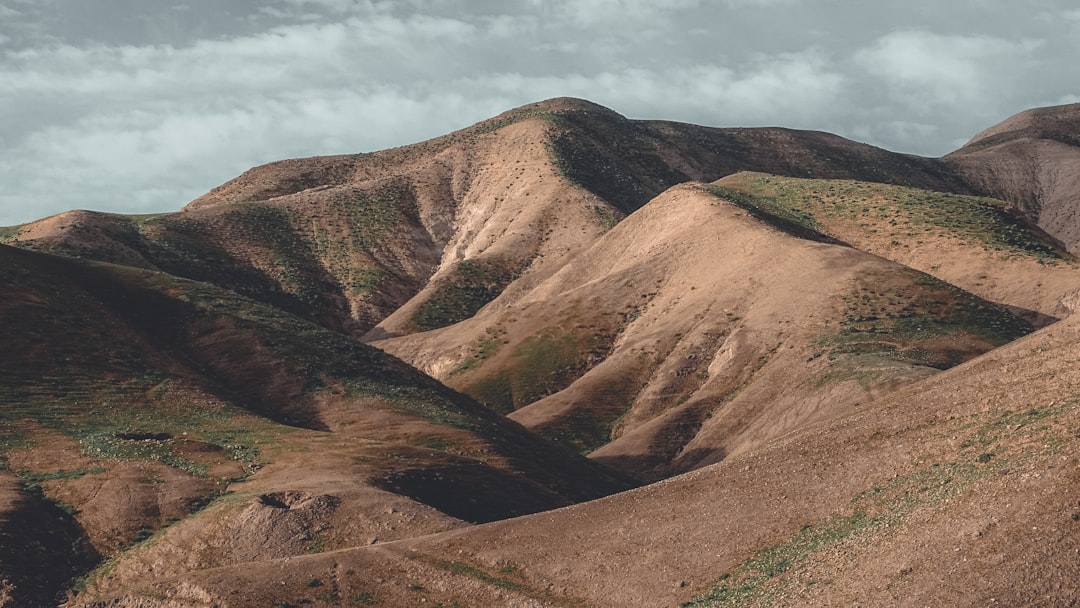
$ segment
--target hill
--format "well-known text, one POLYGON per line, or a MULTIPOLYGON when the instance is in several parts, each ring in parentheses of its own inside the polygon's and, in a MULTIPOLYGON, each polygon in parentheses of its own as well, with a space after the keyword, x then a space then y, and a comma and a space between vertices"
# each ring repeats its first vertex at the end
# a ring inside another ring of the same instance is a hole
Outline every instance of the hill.
POLYGON ((517 278, 541 279, 550 276, 619 220, 671 186, 690 180, 711 181, 737 171, 750 170, 786 175, 885 181, 944 191, 966 191, 966 186, 937 161, 897 154, 823 133, 782 129, 718 129, 678 123, 632 120, 589 102, 564 98, 528 105, 450 135, 410 146, 369 154, 289 160, 258 167, 200 197, 178 213, 138 218, 77 211, 3 231, 3 241, 22 247, 154 269, 227 288, 337 330, 359 337, 378 325, 369 340, 442 327, 464 319, 501 294, 517 278), (483 266, 482 282, 461 274, 459 264, 483 266))
POLYGON ((0 605, 159 606, 520 605, 524 606, 753 605, 1068 603, 1075 503, 1076 359, 1080 276, 1072 240, 1075 107, 1041 109, 1009 119, 942 160, 901 155, 823 133, 776 128, 730 129, 630 119, 584 100, 560 98, 515 109, 444 137, 381 152, 283 161, 254 168, 172 213, 138 217, 77 210, 0 232, 0 340, 0 605))
POLYGON ((672 188, 632 214, 558 272, 508 306, 493 303, 468 320, 444 329, 373 342, 540 433, 587 452, 595 459, 650 480, 713 462, 812 422, 847 412, 877 395, 971 358, 1030 331, 1027 325, 1000 308, 925 275, 816 235, 782 230, 700 185, 689 184, 672 188))
POLYGON ((337 605, 328 597, 361 598, 372 605, 641 606, 827 606, 838 602, 896 606, 1069 605, 1075 602, 1075 547, 1078 539, 1077 478, 1080 378, 1077 365, 1080 319, 1074 317, 898 392, 828 424, 811 426, 754 450, 684 475, 601 500, 541 514, 382 545, 290 560, 228 568, 142 585, 130 592, 103 596, 127 607, 148 596, 252 606, 281 601, 294 605, 337 605), (273 589, 263 583, 266 570, 275 572, 273 589))
POLYGON ((0 392, 0 454, 5 465, 2 521, 7 539, 0 547, 0 564, 16 604, 40 602, 99 556, 114 557, 168 528, 160 542, 198 529, 194 543, 215 545, 212 556, 193 551, 155 557, 154 570, 160 573, 176 560, 187 569, 333 549, 353 543, 358 536, 381 540, 543 510, 625 489, 630 484, 582 457, 563 451, 380 351, 218 287, 140 269, 82 261, 0 246, 0 280, 6 296, 0 304, 3 382, 0 392), (72 565, 49 579, 40 579, 53 562, 72 565), (26 546, 39 546, 38 561, 27 560, 26 546), (22 526, 35 520, 55 523, 31 530, 22 526))
POLYGON ((1080 251, 1080 220, 1075 212, 1080 199, 1080 103, 1025 111, 977 135, 962 148, 946 156, 943 160, 956 168, 957 173, 983 193, 1010 201, 1019 206, 1045 231, 1059 240, 1073 253, 1080 251))

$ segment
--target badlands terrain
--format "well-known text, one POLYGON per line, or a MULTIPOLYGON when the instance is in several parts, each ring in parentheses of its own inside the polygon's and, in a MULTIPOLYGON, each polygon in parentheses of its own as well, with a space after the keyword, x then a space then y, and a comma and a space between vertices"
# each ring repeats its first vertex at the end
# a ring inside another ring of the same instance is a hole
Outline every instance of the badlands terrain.
POLYGON ((280 161, 252 169, 171 213, 136 217, 77 210, 0 231, 0 606, 136 607, 501 606, 1080 606, 1080 315, 1080 105, 1035 109, 1010 118, 939 160, 894 153, 824 133, 775 128, 729 129, 630 119, 586 101, 562 98, 525 106, 438 139, 376 153, 280 161))

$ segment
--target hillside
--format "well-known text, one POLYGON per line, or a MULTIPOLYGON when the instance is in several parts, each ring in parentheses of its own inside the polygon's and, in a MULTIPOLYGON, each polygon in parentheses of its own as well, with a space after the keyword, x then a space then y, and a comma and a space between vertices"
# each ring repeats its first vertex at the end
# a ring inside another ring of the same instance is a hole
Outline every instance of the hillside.
POLYGON ((628 118, 588 101, 560 98, 521 107, 441 138, 374 153, 286 160, 254 168, 171 213, 137 216, 75 210, 0 232, 0 606, 128 607, 479 606, 1069 605, 1073 601, 1077 509, 1080 269, 1077 257, 1078 105, 1030 110, 978 135, 967 146, 940 160, 898 154, 824 133, 777 128, 731 129, 628 118))
POLYGON ((525 106, 458 132, 418 144, 370 154, 290 160, 257 167, 192 202, 181 212, 156 216, 129 217, 89 212, 72 212, 1 232, 0 240, 16 246, 160 270, 231 289, 339 331, 360 337, 377 325, 369 340, 433 329, 461 321, 498 296, 516 279, 539 280, 551 275, 625 216, 673 185, 691 180, 709 181, 746 169, 785 175, 881 181, 943 191, 966 191, 967 187, 937 161, 893 153, 823 133, 782 129, 718 129, 678 123, 633 120, 586 101, 562 98, 525 106), (483 267, 482 281, 467 276, 469 265, 483 267))
POLYGON ((1074 317, 896 393, 829 424, 813 426, 717 464, 640 489, 566 509, 379 546, 290 560, 216 570, 140 586, 132 592, 114 594, 112 606, 136 606, 139 597, 158 596, 205 606, 229 598, 231 605, 256 606, 283 600, 292 605, 338 605, 331 598, 363 598, 372 605, 549 606, 825 606, 843 604, 914 606, 972 606, 995 605, 1066 606, 1076 603, 1075 550, 1080 537, 1077 519, 1080 381, 1080 319, 1074 317), (268 589, 259 573, 272 570, 281 584, 268 589))
POLYGON ((1038 226, 1060 241, 1073 253, 1080 251, 1080 219, 1075 211, 1080 202, 1080 103, 1025 111, 977 135, 962 148, 946 156, 943 160, 956 168, 957 173, 981 192, 1007 200, 1019 206, 1037 222, 1038 226))
POLYGON ((362 535, 373 542, 548 509, 626 489, 630 484, 587 460, 560 449, 379 351, 223 289, 141 269, 75 260, 0 246, 0 280, 6 296, 0 304, 2 391, 0 398, 0 454, 6 467, 0 524, 28 544, 0 544, 0 564, 16 603, 57 593, 68 578, 37 579, 43 563, 71 561, 68 577, 101 556, 114 557, 167 528, 158 545, 180 534, 186 547, 208 543, 218 548, 212 556, 189 551, 155 556, 154 572, 183 566, 182 571, 266 557, 309 553, 349 546, 362 535), (24 547, 40 543, 43 561, 24 561, 24 547), (55 533, 73 536, 83 554, 69 555, 72 543, 56 542, 55 533), (27 520, 51 518, 57 522, 32 531, 22 528, 27 520))
POLYGON ((928 191, 899 186, 847 180, 796 179, 744 172, 718 180, 709 189, 720 196, 729 196, 753 212, 766 213, 788 219, 802 228, 821 232, 857 248, 929 274, 1004 306, 1039 326, 1074 313, 1080 305, 1080 268, 1075 257, 1064 250, 1058 241, 1031 224, 1017 208, 997 199, 928 191))
POLYGON ((466 321, 444 329, 374 343, 546 436, 590 453, 591 458, 651 479, 714 462, 810 423, 844 413, 882 393, 969 359, 1030 331, 1026 324, 999 308, 927 276, 848 247, 783 231, 697 184, 676 186, 639 209, 556 273, 508 307, 494 303, 466 321))

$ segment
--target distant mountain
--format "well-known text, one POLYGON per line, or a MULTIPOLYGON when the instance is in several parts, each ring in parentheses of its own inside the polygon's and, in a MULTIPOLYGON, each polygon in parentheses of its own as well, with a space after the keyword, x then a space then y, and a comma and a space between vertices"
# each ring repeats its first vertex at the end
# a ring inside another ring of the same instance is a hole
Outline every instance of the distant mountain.
POLYGON ((1080 104, 1032 109, 1021 113, 977 135, 962 148, 946 156, 944 160, 955 167, 958 174, 980 191, 988 195, 1007 200, 1019 206, 1045 231, 1059 240, 1073 253, 1080 252, 1080 214, 1076 211, 1080 203, 1080 104))

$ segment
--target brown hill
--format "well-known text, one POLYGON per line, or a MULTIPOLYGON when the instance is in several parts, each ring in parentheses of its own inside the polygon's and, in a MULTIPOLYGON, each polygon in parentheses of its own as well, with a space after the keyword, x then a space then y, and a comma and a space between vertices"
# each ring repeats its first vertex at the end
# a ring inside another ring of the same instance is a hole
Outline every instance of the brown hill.
POLYGON ((786 218, 805 229, 819 231, 859 249, 925 272, 994 302, 1000 303, 1039 326, 1074 313, 1080 306, 1080 270, 1074 257, 1063 250, 1057 241, 1031 224, 1019 210, 1000 200, 847 180, 794 179, 755 173, 739 173, 715 182, 710 189, 719 195, 728 196, 750 210, 786 218))
MULTIPOLYGON (((138 217, 76 211, 0 232, 0 266, 5 298, 0 301, 0 458, 0 605, 47 603, 57 592, 81 592, 71 606, 532 605, 731 605, 862 601, 954 605, 968 599, 1058 603, 1069 595, 1059 549, 1073 537, 1054 517, 1075 485, 1065 466, 1075 460, 1076 320, 1069 319, 1005 349, 990 350, 1032 329, 1003 307, 1041 327, 1069 315, 1080 304, 1075 260, 1062 249, 1062 230, 1044 222, 1050 198, 1023 190, 1075 169, 1071 155, 1055 159, 1062 171, 1033 181, 997 153, 1042 123, 1030 117, 1006 125, 944 161, 899 155, 823 133, 777 129, 715 129, 669 122, 634 121, 582 100, 558 99, 522 107, 440 139, 372 154, 283 161, 255 168, 171 214, 138 217), (694 473, 586 505, 484 526, 469 525, 577 503, 632 486, 599 462, 650 480, 694 469, 694 473), (361 336, 476 398, 457 393, 397 359, 356 341, 361 336), (956 560, 937 554, 933 543, 958 530, 956 560), (592 458, 582 458, 534 435, 502 414, 592 458), (1053 523, 1022 538, 1027 516, 1053 523), (68 581, 104 556, 111 558, 82 581, 68 581), (998 574, 999 584, 975 579, 979 565, 998 574), (1000 200, 977 197, 1007 181, 1000 200)), ((1044 138, 1074 130, 1061 110, 1044 138)), ((1063 219, 1076 205, 1057 197, 1063 219)))
POLYGON ((1076 211, 1080 203, 1080 103, 1025 111, 977 135, 962 148, 946 156, 944 160, 956 168, 958 173, 980 191, 1020 206, 1046 232, 1059 240, 1073 253, 1080 251, 1080 215, 1076 211))
POLYGON ((1075 549, 1080 539, 1077 508, 1080 412, 1080 319, 1074 317, 901 391, 836 421, 806 429, 720 463, 634 491, 557 511, 373 547, 202 572, 101 596, 110 602, 84 605, 136 606, 147 597, 191 605, 259 606, 282 601, 290 605, 359 605, 562 606, 734 606, 817 605, 974 606, 996 605, 1067 606, 1075 604, 1075 549))
POLYGON ((635 121, 589 102, 563 98, 525 106, 450 135, 406 147, 369 154, 284 161, 258 167, 196 199, 180 213, 138 218, 76 211, 3 232, 3 240, 17 246, 154 269, 224 287, 357 337, 377 326, 370 339, 442 327, 467 318, 520 277, 534 282, 550 276, 622 218, 671 186, 690 180, 711 181, 740 170, 890 182, 937 190, 964 191, 968 188, 937 161, 897 154, 823 133, 782 129, 718 129, 671 122, 635 121))
POLYGON ((512 307, 497 301, 470 319, 447 328, 373 343, 543 434, 591 453, 592 458, 651 479, 714 462, 804 425, 844 413, 879 394, 971 358, 1024 333, 1026 326, 1003 310, 924 275, 845 246, 802 238, 773 227, 697 184, 674 187, 629 216, 550 278, 520 296, 512 307))
POLYGON ((174 533, 187 541, 181 546, 214 545, 212 554, 188 550, 157 555, 149 568, 159 573, 340 548, 363 536, 372 542, 548 509, 627 488, 629 484, 586 459, 562 450, 379 351, 226 290, 146 270, 77 260, 0 246, 0 337, 5 347, 0 355, 0 455, 25 492, 4 489, 0 528, 7 531, 0 549, 0 566, 14 604, 58 592, 74 570, 101 555, 113 556, 178 521, 158 544, 167 546, 174 533), (54 559, 58 570, 44 578, 39 568, 54 559), (27 546, 40 546, 41 559, 25 559, 27 546), (40 529, 13 528, 38 518, 40 529), (71 556, 72 542, 83 552, 71 556))

